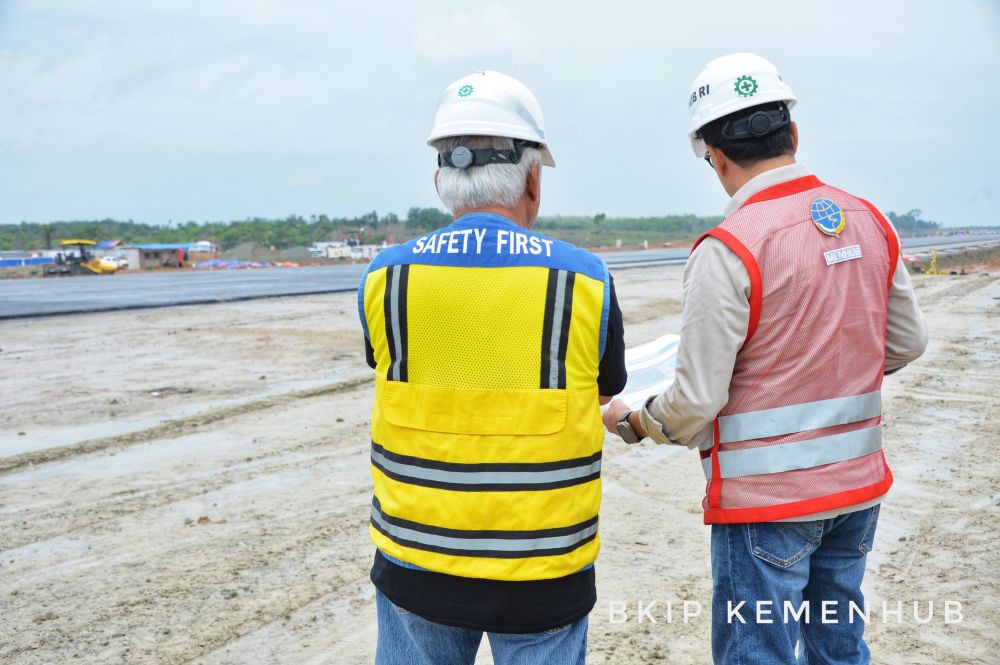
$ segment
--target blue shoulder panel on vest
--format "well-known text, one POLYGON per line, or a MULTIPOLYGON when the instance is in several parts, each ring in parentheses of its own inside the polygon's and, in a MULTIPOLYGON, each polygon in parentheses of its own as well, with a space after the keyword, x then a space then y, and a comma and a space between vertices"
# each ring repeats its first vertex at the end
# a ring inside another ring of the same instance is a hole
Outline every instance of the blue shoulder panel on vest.
POLYGON ((604 293, 600 327, 598 360, 599 362, 603 359, 607 338, 607 332, 610 310, 610 294, 611 282, 605 265, 604 286, 604 293))
POLYGON ((507 267, 534 266, 566 270, 585 275, 599 281, 607 282, 607 268, 598 256, 569 244, 522 228, 502 216, 490 213, 471 213, 461 217, 450 225, 405 243, 385 249, 374 258, 369 267, 369 272, 389 265, 403 265, 407 264, 467 267, 507 267))

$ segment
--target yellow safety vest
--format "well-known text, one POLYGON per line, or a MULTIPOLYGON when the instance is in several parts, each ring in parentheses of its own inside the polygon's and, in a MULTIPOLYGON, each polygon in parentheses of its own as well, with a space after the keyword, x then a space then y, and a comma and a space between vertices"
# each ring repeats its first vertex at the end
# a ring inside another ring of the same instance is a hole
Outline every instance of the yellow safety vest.
POLYGON ((601 494, 600 472, 603 437, 597 390, 598 368, 606 334, 610 281, 602 260, 571 245, 527 231, 498 215, 474 212, 427 236, 384 250, 370 264, 359 289, 359 312, 377 362, 372 427, 371 469, 374 487, 370 532, 374 545, 391 557, 425 569, 458 576, 513 581, 555 578, 571 574, 594 562, 599 549, 598 516, 601 494))

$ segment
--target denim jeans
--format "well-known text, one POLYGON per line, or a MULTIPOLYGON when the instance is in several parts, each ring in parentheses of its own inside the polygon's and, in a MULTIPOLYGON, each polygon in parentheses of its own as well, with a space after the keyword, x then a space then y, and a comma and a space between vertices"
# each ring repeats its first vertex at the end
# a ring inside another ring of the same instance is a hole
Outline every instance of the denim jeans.
POLYGON ((861 588, 867 554, 871 550, 879 512, 879 505, 826 520, 712 525, 713 612, 712 617, 712 651, 716 665, 786 665, 790 663, 845 665, 870 663, 869 650, 863 639, 864 623, 857 612, 865 610, 861 588), (853 601, 858 609, 852 612, 849 604, 853 601))
MULTIPOLYGON (((378 634, 375 665, 473 665, 484 631, 449 626, 426 620, 395 605, 381 591, 376 591, 378 634)), ((572 624, 543 632, 526 634, 487 633, 495 665, 581 665, 585 664, 588 620, 586 616, 572 624)))

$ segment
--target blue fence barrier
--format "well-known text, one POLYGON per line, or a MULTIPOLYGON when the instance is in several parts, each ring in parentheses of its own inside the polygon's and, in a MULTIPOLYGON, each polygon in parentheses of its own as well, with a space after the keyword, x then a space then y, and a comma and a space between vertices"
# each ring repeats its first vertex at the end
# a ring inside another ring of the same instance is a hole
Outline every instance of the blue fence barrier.
POLYGON ((37 258, 11 259, 0 259, 0 267, 18 267, 36 265, 46 264, 54 262, 53 258, 49 257, 41 257, 37 258))

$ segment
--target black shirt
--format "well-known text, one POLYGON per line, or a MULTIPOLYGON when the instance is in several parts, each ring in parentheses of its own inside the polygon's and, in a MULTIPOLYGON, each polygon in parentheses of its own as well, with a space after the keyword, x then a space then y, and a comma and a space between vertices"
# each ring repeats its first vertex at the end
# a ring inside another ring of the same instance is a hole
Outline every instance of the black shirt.
POLYGON ((428 620, 443 624, 491 632, 514 633, 535 633, 567 625, 588 615, 596 602, 595 572, 593 565, 571 575, 555 579, 517 582, 467 578, 401 566, 389 560, 377 549, 370 577, 374 585, 394 604, 428 620))
MULTIPOLYGON (((519 633, 540 632, 572 623, 588 614, 596 602, 595 574, 593 565, 565 577, 546 580, 516 582, 466 578, 402 566, 392 562, 377 550, 371 574, 372 583, 395 605, 429 620, 444 624, 492 632, 519 633)), ((624 355, 623 321, 612 278, 610 286, 610 300, 605 347, 599 366, 598 386, 600 396, 615 396, 624 389, 627 378, 624 355)), ((366 336, 366 359, 373 369, 376 365, 373 349, 366 336)))

